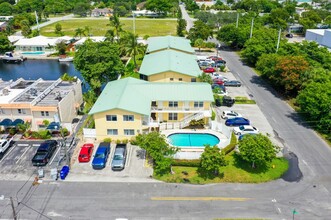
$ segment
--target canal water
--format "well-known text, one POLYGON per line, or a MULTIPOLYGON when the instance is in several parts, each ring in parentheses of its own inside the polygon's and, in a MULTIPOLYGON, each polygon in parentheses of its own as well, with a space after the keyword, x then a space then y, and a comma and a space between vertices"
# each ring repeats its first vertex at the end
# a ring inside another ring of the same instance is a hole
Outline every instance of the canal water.
POLYGON ((76 76, 83 81, 83 92, 87 91, 89 87, 87 83, 84 83, 83 77, 81 75, 79 71, 75 69, 73 62, 67 62, 61 63, 56 60, 27 60, 19 64, 3 63, 0 59, 0 78, 6 81, 11 80, 15 80, 19 78, 29 79, 34 80, 41 78, 45 80, 55 80, 61 77, 65 72, 72 76, 76 76))

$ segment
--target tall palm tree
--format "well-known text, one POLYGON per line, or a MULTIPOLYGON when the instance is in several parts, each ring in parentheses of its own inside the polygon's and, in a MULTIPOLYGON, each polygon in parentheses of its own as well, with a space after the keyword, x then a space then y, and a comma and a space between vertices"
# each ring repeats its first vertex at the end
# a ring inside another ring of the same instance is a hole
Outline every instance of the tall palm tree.
POLYGON ((81 35, 86 36, 84 29, 80 28, 76 28, 78 29, 75 29, 75 37, 78 36, 79 36, 80 39, 81 37, 83 36, 81 35))
POLYGON ((130 32, 130 33, 127 34, 126 39, 123 45, 123 49, 126 55, 127 56, 131 56, 133 59, 135 68, 137 68, 136 56, 145 52, 145 46, 142 44, 137 42, 137 38, 138 36, 130 32))
POLYGON ((122 33, 122 24, 120 23, 120 19, 118 15, 116 14, 113 15, 113 16, 109 18, 109 23, 110 21, 109 26, 110 26, 114 28, 114 33, 116 37, 116 40, 119 41, 119 36, 121 31, 122 33))

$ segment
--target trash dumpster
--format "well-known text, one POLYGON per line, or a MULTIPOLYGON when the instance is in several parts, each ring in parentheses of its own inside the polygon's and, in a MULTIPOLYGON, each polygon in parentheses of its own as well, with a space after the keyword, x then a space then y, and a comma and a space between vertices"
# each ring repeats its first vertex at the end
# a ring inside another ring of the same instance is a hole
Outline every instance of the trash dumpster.
POLYGON ((60 177, 63 181, 65 179, 69 172, 69 166, 63 166, 60 173, 60 177))

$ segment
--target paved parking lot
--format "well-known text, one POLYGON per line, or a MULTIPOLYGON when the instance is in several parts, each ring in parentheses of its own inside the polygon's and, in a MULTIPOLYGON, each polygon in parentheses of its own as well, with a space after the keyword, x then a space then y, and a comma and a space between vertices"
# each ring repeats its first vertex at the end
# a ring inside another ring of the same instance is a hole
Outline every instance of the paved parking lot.
MULTIPOLYGON (((127 156, 126 160, 125 169, 121 171, 113 171, 111 168, 111 163, 114 153, 116 144, 111 144, 111 151, 107 161, 107 164, 105 168, 101 170, 94 170, 92 167, 92 160, 87 163, 79 163, 78 160, 79 149, 83 144, 83 142, 78 145, 73 156, 71 170, 66 181, 87 181, 110 182, 108 181, 117 182, 152 182, 156 181, 149 177, 154 173, 152 169, 147 163, 145 159, 145 153, 137 146, 129 144, 127 146, 127 156)), ((98 146, 98 142, 94 142, 94 149, 93 156, 98 146)), ((84 143, 89 143, 92 141, 87 141, 84 143)))
MULTIPOLYGON (((38 168, 33 166, 31 161, 39 145, 42 141, 19 141, 10 147, 0 160, 0 173, 1 171, 0 180, 26 180, 32 178, 38 174, 38 168)), ((51 168, 56 168, 58 159, 58 154, 60 147, 58 146, 49 163, 43 168, 45 174, 49 173, 51 168)))

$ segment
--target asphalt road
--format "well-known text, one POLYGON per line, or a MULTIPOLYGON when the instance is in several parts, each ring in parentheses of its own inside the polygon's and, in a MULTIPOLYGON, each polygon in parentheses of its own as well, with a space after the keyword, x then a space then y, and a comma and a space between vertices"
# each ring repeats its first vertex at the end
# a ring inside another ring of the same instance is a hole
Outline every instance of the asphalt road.
POLYGON ((180 5, 180 7, 182 14, 182 18, 186 20, 187 24, 186 28, 187 32, 193 27, 194 19, 191 18, 188 14, 186 10, 184 5, 182 5, 184 4, 180 5))

